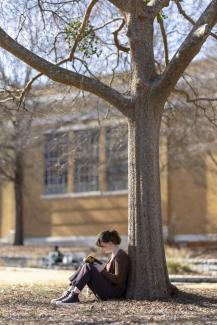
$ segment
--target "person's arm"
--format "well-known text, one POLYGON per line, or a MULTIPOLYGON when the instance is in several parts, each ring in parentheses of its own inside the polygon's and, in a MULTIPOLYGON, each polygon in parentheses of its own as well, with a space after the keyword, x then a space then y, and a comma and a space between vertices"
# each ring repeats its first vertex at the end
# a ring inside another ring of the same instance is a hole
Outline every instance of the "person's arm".
POLYGON ((105 268, 105 264, 103 263, 100 264, 96 262, 93 262, 94 265, 96 269, 100 272, 102 272, 105 268))
POLYGON ((128 260, 127 256, 116 256, 114 260, 115 264, 115 273, 113 274, 106 271, 105 269, 101 272, 103 276, 116 285, 121 286, 124 284, 125 276, 125 272, 126 274, 128 264, 128 260))

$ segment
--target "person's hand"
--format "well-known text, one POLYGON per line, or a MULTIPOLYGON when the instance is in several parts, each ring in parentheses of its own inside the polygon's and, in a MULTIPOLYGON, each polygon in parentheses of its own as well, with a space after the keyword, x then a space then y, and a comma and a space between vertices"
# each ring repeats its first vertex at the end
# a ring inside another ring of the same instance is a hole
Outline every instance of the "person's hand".
POLYGON ((101 265, 103 263, 101 261, 94 257, 90 255, 83 259, 84 262, 89 263, 94 263, 95 262, 101 265))

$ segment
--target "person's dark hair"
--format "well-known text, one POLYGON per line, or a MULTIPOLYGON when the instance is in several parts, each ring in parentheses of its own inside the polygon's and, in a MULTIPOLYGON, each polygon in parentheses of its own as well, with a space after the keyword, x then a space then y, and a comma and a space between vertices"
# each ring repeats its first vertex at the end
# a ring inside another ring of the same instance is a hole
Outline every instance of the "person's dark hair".
POLYGON ((101 243, 104 242, 106 243, 111 242, 116 245, 119 245, 121 242, 121 238, 119 234, 116 230, 111 230, 113 231, 106 230, 108 231, 104 231, 99 234, 96 242, 96 246, 101 247, 101 243))

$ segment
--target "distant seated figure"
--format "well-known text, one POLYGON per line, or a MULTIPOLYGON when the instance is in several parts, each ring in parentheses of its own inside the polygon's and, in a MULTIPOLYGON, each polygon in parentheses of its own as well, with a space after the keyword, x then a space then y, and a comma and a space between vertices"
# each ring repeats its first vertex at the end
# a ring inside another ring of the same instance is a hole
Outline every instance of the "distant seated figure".
POLYGON ((92 256, 88 256, 73 275, 69 277, 70 284, 68 289, 63 294, 60 298, 54 299, 50 302, 59 306, 68 306, 72 304, 80 302, 78 296, 86 284, 97 298, 103 300, 123 298, 125 295, 130 267, 130 262, 128 254, 123 250, 118 247, 121 242, 120 234, 115 230, 110 231, 106 230, 99 234, 96 242, 96 246, 100 247, 103 253, 111 253, 110 259, 104 264, 92 256))
POLYGON ((56 246, 54 246, 54 251, 50 253, 49 254, 48 258, 49 260, 49 264, 51 265, 55 265, 62 262, 63 260, 63 256, 64 256, 62 252, 60 252, 59 248, 56 244, 56 246))

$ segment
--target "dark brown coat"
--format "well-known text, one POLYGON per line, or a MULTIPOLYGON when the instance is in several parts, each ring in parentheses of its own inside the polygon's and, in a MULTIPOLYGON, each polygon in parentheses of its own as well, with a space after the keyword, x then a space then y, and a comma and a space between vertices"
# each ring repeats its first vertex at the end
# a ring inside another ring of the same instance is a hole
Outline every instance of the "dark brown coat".
POLYGON ((112 261, 109 269, 107 272, 106 268, 101 272, 103 276, 113 283, 115 285, 119 287, 120 289, 125 290, 127 285, 127 281, 130 269, 130 261, 129 257, 127 253, 121 249, 120 249, 117 254, 112 261))

